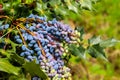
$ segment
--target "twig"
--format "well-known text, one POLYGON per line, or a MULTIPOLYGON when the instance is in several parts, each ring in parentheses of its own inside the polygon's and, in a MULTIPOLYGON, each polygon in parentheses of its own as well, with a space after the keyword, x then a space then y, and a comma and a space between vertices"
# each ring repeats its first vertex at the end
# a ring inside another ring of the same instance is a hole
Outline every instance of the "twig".
POLYGON ((1 17, 0 15, 0 18, 6 18, 12 21, 12 19, 10 17, 2 15, 1 17))
POLYGON ((42 53, 45 57, 45 53, 44 49, 43 49, 41 44, 39 40, 37 40, 37 42, 39 46, 42 50, 42 53))
POLYGON ((18 30, 18 26, 16 26, 16 28, 18 31, 22 39, 24 45, 27 47, 27 45, 19 29, 18 30))
POLYGON ((9 31, 1 37, 0 38, 1 39, 9 33, 14 29, 15 29, 14 27, 13 29, 9 29, 9 31))
POLYGON ((21 24, 17 26, 25 30, 30 34, 33 36, 35 36, 35 34, 31 32, 29 32, 31 31, 27 29, 22 25, 21 24))

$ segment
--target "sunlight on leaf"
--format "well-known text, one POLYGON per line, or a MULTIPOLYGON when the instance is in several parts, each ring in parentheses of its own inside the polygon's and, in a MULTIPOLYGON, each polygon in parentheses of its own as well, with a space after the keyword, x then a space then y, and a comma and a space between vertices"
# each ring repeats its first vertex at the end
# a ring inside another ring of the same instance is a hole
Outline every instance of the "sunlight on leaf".
POLYGON ((7 60, 9 59, 4 58, 0 58, 0 71, 6 72, 11 74, 18 75, 19 75, 20 69, 20 68, 14 66, 7 60))

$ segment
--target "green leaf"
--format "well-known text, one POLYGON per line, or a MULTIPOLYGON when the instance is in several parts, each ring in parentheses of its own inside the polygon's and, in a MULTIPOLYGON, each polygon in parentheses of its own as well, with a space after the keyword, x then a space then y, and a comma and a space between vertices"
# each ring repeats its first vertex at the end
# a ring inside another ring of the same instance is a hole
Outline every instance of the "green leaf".
POLYGON ((18 75, 19 75, 20 69, 20 68, 14 66, 7 60, 9 59, 4 58, 0 58, 0 71, 6 72, 11 74, 18 75))
POLYGON ((112 38, 112 39, 105 40, 100 43, 101 48, 102 47, 106 47, 104 48, 108 47, 111 47, 118 43, 119 41, 120 43, 120 41, 117 40, 112 38))
POLYGON ((83 39, 83 35, 85 32, 84 33, 84 28, 82 27, 77 27, 77 31, 80 32, 80 38, 81 42, 83 39))
POLYGON ((84 47, 80 45, 78 48, 80 52, 79 56, 85 59, 86 55, 85 56, 85 51, 86 51, 84 47))
POLYGON ((87 50, 90 55, 95 58, 99 58, 103 59, 107 61, 107 59, 103 48, 98 44, 97 45, 89 46, 87 50))
POLYGON ((120 42, 120 41, 112 38, 113 39, 102 40, 100 36, 96 37, 97 36, 93 36, 92 38, 88 40, 88 42, 90 45, 94 45, 98 44, 102 47, 104 48, 109 47, 111 47, 120 42))
POLYGON ((18 46, 20 45, 15 43, 9 39, 5 38, 5 42, 8 44, 11 44, 12 48, 12 49, 6 51, 9 52, 14 52, 15 54, 16 50, 16 46, 18 46))
POLYGON ((44 73, 40 67, 40 65, 35 63, 35 61, 31 61, 33 62, 26 62, 23 66, 23 68, 33 76, 37 76, 36 75, 45 80, 47 79, 47 77, 45 73, 44 73))
POLYGON ((68 4, 68 9, 75 12, 76 13, 78 13, 78 11, 77 7, 71 4, 69 6, 68 4))
POLYGON ((85 49, 81 46, 77 47, 75 44, 71 44, 70 46, 69 44, 69 49, 72 55, 80 57, 81 59, 85 59, 85 49))
POLYGON ((80 0, 80 3, 82 8, 92 10, 92 4, 90 0, 80 0))
POLYGON ((2 25, 4 21, 0 21, 0 28, 1 26, 2 25))
POLYGON ((101 42, 103 41, 101 40, 100 36, 96 37, 97 36, 93 36, 92 38, 88 40, 88 43, 91 45, 95 45, 100 43, 101 42))
POLYGON ((55 9, 56 14, 62 13, 60 14, 64 16, 65 15, 67 15, 67 13, 66 8, 64 8, 60 6, 59 7, 55 9))
POLYGON ((2 56, 6 56, 8 59, 10 57, 10 53, 9 53, 3 49, 0 49, 0 53, 2 56))
POLYGON ((70 52, 75 56, 79 55, 79 51, 76 46, 77 45, 71 44, 70 43, 69 48, 70 52))
POLYGON ((41 11, 39 10, 42 9, 42 5, 41 4, 37 2, 36 5, 37 3, 37 10, 41 11))
POLYGON ((50 6, 58 5, 62 2, 59 0, 51 0, 48 2, 52 5, 50 6))
POLYGON ((25 0, 27 4, 29 4, 33 2, 35 0, 25 0))
POLYGON ((101 0, 91 0, 92 3, 96 3, 97 2, 101 0))
POLYGON ((26 79, 24 74, 21 74, 17 76, 13 75, 11 75, 8 80, 29 80, 27 79, 26 79))
POLYGON ((16 54, 13 54, 9 57, 11 57, 11 59, 17 62, 22 65, 24 62, 25 64, 24 58, 23 58, 16 54))

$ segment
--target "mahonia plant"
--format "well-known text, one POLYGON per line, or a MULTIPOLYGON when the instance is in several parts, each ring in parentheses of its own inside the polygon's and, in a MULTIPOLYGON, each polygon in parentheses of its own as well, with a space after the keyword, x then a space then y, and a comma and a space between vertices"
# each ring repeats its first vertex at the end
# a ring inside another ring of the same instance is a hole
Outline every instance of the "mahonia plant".
POLYGON ((3 12, 2 13, 12 16, 14 16, 14 18, 23 17, 27 17, 31 12, 36 13, 43 16, 50 16, 47 18, 53 19, 51 18, 63 19, 68 16, 72 15, 67 13, 69 13, 76 14, 74 15, 80 14, 83 9, 93 10, 92 4, 97 2, 99 0, 10 0, 12 1, 4 0, 0 0, 0 1, 2 8, 3 12), (26 12, 28 13, 25 13, 26 12))
POLYGON ((83 59, 87 58, 85 57, 86 53, 89 53, 92 57, 96 58, 100 58, 103 59, 107 61, 106 56, 104 50, 106 47, 110 47, 115 45, 118 41, 114 39, 112 39, 102 40, 100 36, 96 37, 96 36, 91 37, 93 38, 88 39, 87 43, 84 42, 86 42, 83 38, 84 31, 82 27, 77 27, 73 30, 69 25, 65 24, 61 21, 56 20, 60 18, 67 16, 69 12, 74 12, 74 14, 78 14, 83 8, 92 10, 92 3, 97 1, 95 0, 63 0, 10 0, 12 1, 4 0, 0 0, 0 78, 3 80, 7 79, 12 80, 65 80, 72 80, 72 74, 70 73, 70 69, 67 65, 71 56, 75 56, 83 59))

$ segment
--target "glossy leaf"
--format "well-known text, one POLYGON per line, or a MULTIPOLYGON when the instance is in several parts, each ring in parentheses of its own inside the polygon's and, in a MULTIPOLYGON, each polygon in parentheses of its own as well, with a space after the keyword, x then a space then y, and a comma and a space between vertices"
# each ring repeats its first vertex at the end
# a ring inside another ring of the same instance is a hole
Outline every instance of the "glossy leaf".
POLYGON ((111 47, 118 43, 120 43, 120 41, 119 41, 115 39, 107 39, 109 40, 105 40, 100 43, 101 48, 102 47, 106 47, 105 48, 107 47, 111 47))
POLYGON ((80 31, 80 40, 82 41, 83 40, 83 36, 85 32, 84 33, 84 28, 82 27, 77 27, 76 29, 79 33, 80 31))
POLYGON ((90 0, 80 0, 80 3, 82 8, 92 10, 92 4, 90 0))
POLYGON ((75 12, 76 13, 78 13, 78 11, 77 7, 71 4, 69 6, 68 4, 68 9, 75 12))
POLYGON ((59 5, 61 2, 61 0, 52 0, 48 2, 53 6, 56 5, 59 5))
POLYGON ((79 56, 80 56, 85 59, 86 55, 85 56, 86 50, 83 46, 80 45, 78 48, 80 52, 79 56))
POLYGON ((9 58, 10 54, 3 49, 0 49, 0 52, 2 56, 5 56, 9 58))
POLYGON ((24 58, 21 57, 16 54, 13 54, 10 56, 12 60, 17 62, 18 63, 22 65, 25 61, 24 62, 24 58))
POLYGON ((70 46, 69 44, 69 49, 72 55, 80 57, 81 59, 85 59, 85 48, 84 48, 81 46, 77 47, 76 45, 72 44, 70 46))
POLYGON ((0 58, 0 71, 1 71, 12 74, 17 75, 19 75, 20 69, 20 68, 14 66, 10 63, 8 59, 4 58, 0 58))
POLYGON ((95 58, 99 58, 103 59, 107 61, 106 54, 105 56, 104 48, 102 48, 98 43, 97 45, 89 46, 87 50, 90 55, 95 58))
POLYGON ((93 36, 92 38, 88 40, 88 43, 91 45, 95 45, 100 43, 101 42, 103 41, 101 40, 100 36, 96 37, 97 36, 93 36))
MULTIPOLYGON (((82 12, 81 11, 81 9, 86 8, 90 10, 92 10, 92 2, 94 2, 95 4, 96 0, 61 0, 63 1, 59 0, 19 0, 7 1, 5 0, 5 2, 4 4, 2 0, 1 2, 3 5, 3 9, 5 12, 5 14, 9 15, 8 14, 13 17, 14 15, 14 18, 24 17, 28 16, 29 14, 35 11, 37 14, 44 15, 57 14, 56 18, 61 15, 61 19, 62 17, 64 18, 65 18, 67 17, 63 17, 64 15, 69 15, 70 17, 70 14, 61 14, 59 11, 59 13, 55 10, 58 9, 65 10, 64 12, 68 13, 69 12, 74 12, 74 14, 82 12), (81 7, 83 8, 80 8, 81 7)), ((54 16, 50 16, 48 17, 52 17, 54 16)))
POLYGON ((23 66, 24 69, 33 76, 38 76, 43 79, 46 80, 47 78, 46 74, 41 70, 40 65, 35 63, 35 61, 31 61, 33 62, 26 62, 23 66))

